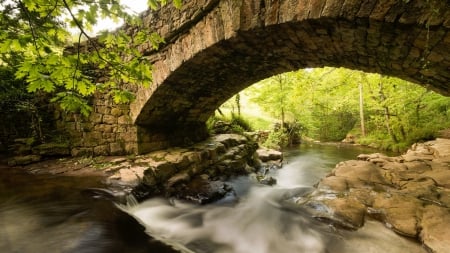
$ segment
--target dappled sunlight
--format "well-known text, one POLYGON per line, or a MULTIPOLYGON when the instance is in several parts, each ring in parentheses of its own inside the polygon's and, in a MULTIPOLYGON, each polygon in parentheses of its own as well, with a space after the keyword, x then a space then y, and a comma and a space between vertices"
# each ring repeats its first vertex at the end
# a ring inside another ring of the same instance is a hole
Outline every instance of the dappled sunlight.
MULTIPOLYGON (((274 130, 275 123, 279 124, 283 123, 299 125, 299 134, 307 139, 326 142, 331 141, 339 141, 355 142, 397 152, 402 151, 414 142, 430 139, 437 135, 439 131, 450 127, 450 99, 416 84, 396 78, 373 73, 368 73, 342 68, 325 67, 316 69, 310 68, 284 73, 261 81, 243 90, 223 104, 219 110, 226 115, 237 115, 240 110, 241 117, 248 120, 251 125, 259 122, 255 119, 259 118, 266 121, 266 130, 274 130), (240 100, 235 99, 239 94, 240 100)), ((256 131, 262 128, 253 126, 256 131)))

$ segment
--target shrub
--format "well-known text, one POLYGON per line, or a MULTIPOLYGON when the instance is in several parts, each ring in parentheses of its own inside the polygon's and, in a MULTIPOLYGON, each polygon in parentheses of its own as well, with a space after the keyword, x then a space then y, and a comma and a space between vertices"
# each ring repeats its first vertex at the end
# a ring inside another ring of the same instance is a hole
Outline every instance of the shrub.
POLYGON ((245 119, 243 117, 239 116, 232 115, 232 116, 233 117, 229 118, 222 116, 213 116, 208 119, 207 124, 206 122, 208 131, 212 134, 229 133, 243 133, 247 131, 252 131, 252 129, 249 122, 245 119))
POLYGON ((289 142, 289 137, 287 133, 283 131, 279 130, 275 130, 270 132, 267 139, 262 145, 262 146, 273 149, 277 149, 279 150, 282 148, 287 146, 289 142))

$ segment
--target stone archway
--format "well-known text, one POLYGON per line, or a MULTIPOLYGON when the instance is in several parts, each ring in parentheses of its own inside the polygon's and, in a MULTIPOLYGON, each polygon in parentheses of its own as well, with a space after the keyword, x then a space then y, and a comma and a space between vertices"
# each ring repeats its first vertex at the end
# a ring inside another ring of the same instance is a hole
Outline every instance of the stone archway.
POLYGON ((395 0, 375 1, 302 0, 273 1, 191 0, 180 11, 168 6, 155 13, 149 12, 144 19, 149 26, 155 27, 167 40, 159 51, 150 51, 148 44, 141 47, 154 65, 154 82, 149 89, 139 89, 137 100, 131 106, 131 116, 138 129, 138 140, 140 152, 203 139, 206 135, 205 122, 218 106, 238 92, 259 80, 277 74, 302 68, 329 66, 343 67, 394 76, 427 86, 444 94, 450 94, 449 80, 450 76, 450 6, 444 1, 409 1, 395 0))

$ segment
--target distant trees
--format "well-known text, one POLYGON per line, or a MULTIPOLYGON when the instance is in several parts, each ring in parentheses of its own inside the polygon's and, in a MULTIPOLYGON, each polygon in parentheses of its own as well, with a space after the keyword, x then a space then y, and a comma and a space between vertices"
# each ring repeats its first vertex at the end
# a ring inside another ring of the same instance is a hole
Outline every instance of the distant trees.
POLYGON ((252 97, 252 101, 258 104, 266 111, 283 122, 284 114, 289 115, 289 121, 295 121, 302 125, 304 135, 322 141, 341 141, 349 133, 358 136, 361 143, 372 144, 386 148, 401 149, 418 140, 432 138, 437 131, 450 126, 449 112, 450 106, 450 98, 444 97, 421 86, 396 78, 366 73, 340 68, 321 68, 315 69, 301 70, 278 75, 262 81, 250 87, 246 92, 252 97), (361 124, 365 126, 366 136, 362 135, 361 124), (365 102, 361 112, 361 101, 365 102), (361 121, 361 114, 365 119, 361 121))

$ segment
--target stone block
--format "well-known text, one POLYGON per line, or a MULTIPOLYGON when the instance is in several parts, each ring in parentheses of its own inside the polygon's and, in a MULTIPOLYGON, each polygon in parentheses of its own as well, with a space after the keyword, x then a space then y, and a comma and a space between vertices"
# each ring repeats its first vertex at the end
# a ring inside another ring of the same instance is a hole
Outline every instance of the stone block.
POLYGON ((110 143, 109 146, 109 151, 111 155, 122 155, 126 152, 125 151, 124 145, 123 145, 120 143, 110 143))
POLYGON ((130 116, 126 115, 123 115, 119 117, 118 120, 118 124, 127 125, 132 124, 132 120, 130 116))
POLYGON ((108 145, 100 145, 95 147, 94 146, 93 151, 94 155, 99 156, 97 155, 102 155, 104 156, 109 155, 109 149, 108 145))
POLYGON ((124 125, 121 125, 117 126, 117 127, 115 132, 120 133, 128 132, 128 127, 124 125))
POLYGON ((116 140, 116 134, 114 133, 102 133, 102 136, 105 142, 115 142, 116 140))
POLYGON ((117 124, 117 118, 111 115, 104 115, 102 121, 103 123, 110 124, 117 124))
POLYGON ((95 127, 94 127, 96 131, 104 133, 112 133, 113 131, 113 125, 105 124, 97 124, 99 125, 95 125, 95 127))
POLYGON ((127 142, 129 143, 125 143, 125 153, 128 154, 138 154, 138 146, 136 142, 127 142))
POLYGON ((79 125, 81 129, 82 132, 91 132, 94 128, 94 124, 90 122, 86 123, 80 123, 79 125))
POLYGON ((98 113, 94 112, 90 114, 89 120, 93 123, 101 123, 102 121, 103 114, 98 113))
POLYGON ((95 108, 95 112, 101 114, 105 115, 109 115, 111 112, 111 108, 110 108, 106 106, 96 106, 95 108))
POLYGON ((93 149, 94 148, 82 147, 75 147, 77 148, 72 148, 71 152, 71 156, 75 157, 82 156, 92 156, 94 154, 93 149))
POLYGON ((125 142, 137 142, 137 138, 136 133, 130 132, 126 132, 124 133, 118 133, 117 135, 117 139, 119 140, 123 140, 125 142))
POLYGON ((111 109, 111 115, 117 117, 121 116, 122 114, 123 116, 123 110, 122 110, 119 108, 115 107, 111 109))
POLYGON ((107 141, 103 139, 102 133, 98 132, 92 132, 90 133, 83 133, 83 145, 87 146, 88 147, 93 147, 99 145, 105 144, 106 142, 107 141))

